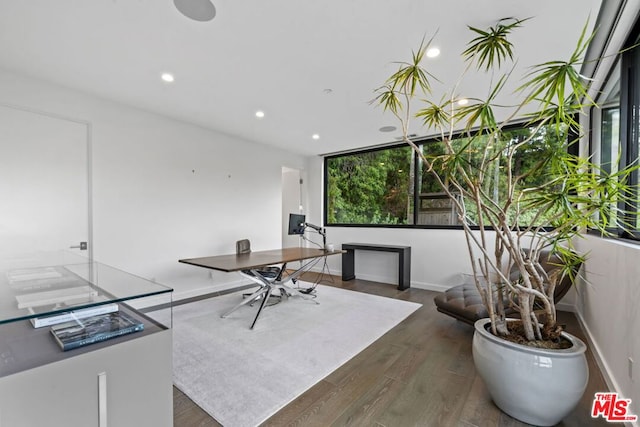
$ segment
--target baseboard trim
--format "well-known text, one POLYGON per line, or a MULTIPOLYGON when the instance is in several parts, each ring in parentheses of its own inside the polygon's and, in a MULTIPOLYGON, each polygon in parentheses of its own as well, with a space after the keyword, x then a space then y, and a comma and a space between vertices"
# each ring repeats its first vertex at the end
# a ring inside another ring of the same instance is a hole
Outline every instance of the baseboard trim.
MULTIPOLYGON (((171 305, 175 306, 178 305, 206 298, 218 296, 228 293, 247 288, 257 286, 254 284, 249 284, 240 279, 234 281, 216 284, 210 284, 194 289, 179 291, 174 290, 171 296, 171 305)), ((127 302, 134 308, 144 311, 151 311, 166 307, 168 306, 168 297, 165 293, 157 296, 145 298, 141 300, 135 300, 127 302)))
POLYGON ((443 292, 451 288, 452 286, 428 283, 416 282, 412 282, 411 285, 412 288, 420 289, 424 290, 440 292, 443 292))
POLYGON ((563 311, 568 312, 577 313, 577 309, 575 305, 573 304, 558 302, 556 306, 557 311, 563 311))
MULTIPOLYGON (((596 363, 602 374, 605 382, 610 391, 620 393, 621 389, 612 374, 608 364, 602 356, 600 348, 594 340, 591 331, 587 325, 581 312, 576 310, 574 313, 587 339, 587 344, 591 350, 596 363)), ((625 426, 632 427, 638 427, 638 422, 631 423, 627 422, 626 421, 625 426)))
MULTIPOLYGON (((411 281, 411 287, 413 288, 431 291, 443 292, 452 287, 449 285, 445 285, 421 282, 411 281)), ((389 279, 382 278, 379 276, 363 274, 359 273, 357 276, 358 279, 375 282, 382 283, 386 283, 397 286, 397 277, 389 279)), ((330 271, 331 275, 336 276, 339 278, 343 275, 341 269, 336 271, 330 271)), ((315 267, 310 270, 311 271, 318 273, 322 272, 322 267, 315 267)))

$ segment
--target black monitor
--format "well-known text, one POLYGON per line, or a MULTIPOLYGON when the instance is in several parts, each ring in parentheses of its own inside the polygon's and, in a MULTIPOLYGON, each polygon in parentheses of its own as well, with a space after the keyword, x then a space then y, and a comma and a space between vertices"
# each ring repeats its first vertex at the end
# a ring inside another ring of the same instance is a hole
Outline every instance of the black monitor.
POLYGON ((289 215, 288 234, 291 235, 303 235, 305 228, 305 214, 296 214, 292 213, 289 215))

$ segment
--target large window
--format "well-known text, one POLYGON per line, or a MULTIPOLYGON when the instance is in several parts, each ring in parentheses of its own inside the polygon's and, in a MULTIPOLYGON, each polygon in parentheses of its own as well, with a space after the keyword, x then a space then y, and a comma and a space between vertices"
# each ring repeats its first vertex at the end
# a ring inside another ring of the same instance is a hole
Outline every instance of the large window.
MULTIPOLYGON (((640 70, 640 22, 638 22, 633 34, 626 45, 636 47, 623 53, 621 59, 620 82, 620 123, 621 167, 638 163, 640 148, 640 70)), ((640 209, 640 195, 637 191, 623 207, 626 214, 626 223, 633 227, 625 233, 630 237, 640 239, 640 218, 638 213, 640 209)), ((636 170, 630 177, 631 185, 637 185, 639 181, 639 174, 636 170)))
MULTIPOLYGON (((599 106, 591 111, 592 124, 591 155, 603 172, 614 173, 637 163, 640 146, 640 49, 637 45, 640 40, 640 24, 635 28, 626 45, 636 47, 623 52, 613 68, 596 101, 599 106)), ((640 217, 638 213, 640 205, 640 194, 636 191, 632 194, 619 198, 617 205, 612 207, 610 216, 602 218, 611 232, 620 237, 640 239, 640 217), (617 223, 625 225, 622 227, 613 226, 617 223)), ((634 171, 626 180, 633 187, 637 189, 638 171, 634 171)))
MULTIPOLYGON (((507 194, 506 171, 508 162, 506 157, 509 147, 522 143, 526 143, 525 147, 517 150, 511 165, 511 176, 524 176, 517 189, 515 199, 524 189, 537 186, 544 182, 551 173, 550 164, 543 162, 551 156, 548 152, 566 144, 566 133, 556 132, 554 126, 537 128, 533 127, 518 127, 507 129, 496 135, 477 135, 470 138, 458 138, 453 142, 455 147, 467 147, 463 150, 469 153, 466 168, 478 175, 483 174, 483 183, 484 191, 497 205, 504 205, 507 194), (486 145, 491 149, 490 154, 492 161, 483 161, 486 145)), ((452 202, 446 199, 434 175, 424 166, 418 170, 422 174, 418 182, 419 203, 417 224, 432 225, 454 225, 460 223, 452 202)), ((422 149, 427 159, 432 159, 432 163, 438 166, 438 156, 442 155, 443 145, 437 141, 430 141, 422 144, 422 149)), ((527 225, 537 222, 542 226, 548 219, 544 216, 534 218, 535 211, 520 213, 520 221, 527 225)), ((467 200, 465 204, 469 220, 473 223, 478 223, 479 219, 475 205, 467 200)), ((513 219, 516 208, 515 204, 508 212, 513 219)), ((523 203, 527 200, 521 199, 523 203)))
POLYGON ((326 180, 326 224, 408 224, 412 222, 413 202, 413 156, 409 146, 382 149, 326 158, 325 162, 326 180))
MULTIPOLYGON (((449 199, 438 181, 408 145, 402 145, 385 148, 325 157, 325 208, 327 225, 368 225, 442 227, 456 227, 460 224, 455 204, 449 199)), ((529 140, 525 150, 519 149, 518 156, 512 163, 512 174, 526 176, 517 191, 538 184, 542 178, 552 172, 545 167, 539 168, 541 160, 547 158, 546 152, 566 143, 566 135, 558 136, 557 132, 544 128, 538 129, 520 126, 505 130, 499 135, 478 135, 471 138, 458 137, 454 142, 455 146, 464 147, 469 156, 466 161, 477 168, 477 173, 484 174, 484 191, 500 204, 506 195, 506 160, 504 154, 510 145, 529 140), (490 163, 482 162, 482 154, 489 143, 495 155, 490 163), (524 173, 534 169, 538 172, 529 174, 524 173)), ((435 139, 417 142, 429 163, 438 164, 438 157, 443 154, 443 144, 435 139)), ((473 204, 465 203, 466 209, 471 221, 478 221, 473 204)), ((534 218, 521 215, 520 220, 533 222, 534 218)), ((545 217, 539 217, 534 219, 544 225, 545 217)))
MULTIPOLYGON (((593 108, 591 114, 593 126, 593 131, 591 143, 591 156, 595 164, 606 174, 614 173, 619 170, 622 152, 620 137, 620 63, 618 60, 607 83, 601 92, 598 102, 598 107, 593 108)), ((618 219, 618 212, 617 205, 612 205, 609 216, 601 219, 609 224, 615 224, 618 219)), ((615 228, 607 227, 610 232, 616 233, 615 228)))

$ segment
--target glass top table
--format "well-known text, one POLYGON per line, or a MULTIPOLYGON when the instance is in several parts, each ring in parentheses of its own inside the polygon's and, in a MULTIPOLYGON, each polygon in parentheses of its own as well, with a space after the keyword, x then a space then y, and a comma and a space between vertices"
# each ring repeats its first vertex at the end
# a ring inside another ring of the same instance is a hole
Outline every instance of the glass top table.
POLYGON ((70 252, 61 251, 29 254, 0 259, 0 324, 50 315, 117 302, 130 301, 151 296, 172 293, 172 289, 107 265, 93 261, 70 252))

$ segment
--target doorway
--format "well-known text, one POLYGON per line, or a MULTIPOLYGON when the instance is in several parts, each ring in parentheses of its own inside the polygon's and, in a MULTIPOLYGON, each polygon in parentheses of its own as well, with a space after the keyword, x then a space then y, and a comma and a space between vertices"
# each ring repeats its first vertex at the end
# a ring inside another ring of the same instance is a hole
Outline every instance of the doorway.
POLYGON ((90 140, 91 130, 90 123, 14 106, 0 105, 0 196, 3 208, 0 214, 0 256, 12 256, 37 252, 72 250, 92 259, 90 140))

